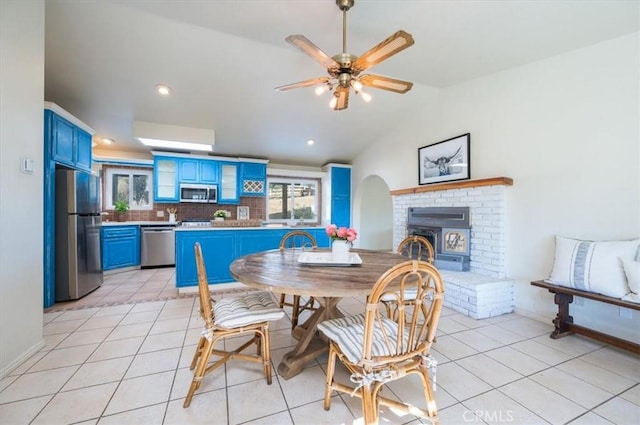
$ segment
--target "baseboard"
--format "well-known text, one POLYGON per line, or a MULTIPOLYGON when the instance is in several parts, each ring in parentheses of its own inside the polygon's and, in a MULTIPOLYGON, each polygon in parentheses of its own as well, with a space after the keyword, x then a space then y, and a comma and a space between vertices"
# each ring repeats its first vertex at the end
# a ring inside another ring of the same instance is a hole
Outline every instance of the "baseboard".
POLYGON ((2 379, 9 375, 13 371, 44 347, 46 343, 44 339, 41 339, 40 341, 25 352, 19 357, 10 364, 1 370, 0 371, 0 379, 2 379))

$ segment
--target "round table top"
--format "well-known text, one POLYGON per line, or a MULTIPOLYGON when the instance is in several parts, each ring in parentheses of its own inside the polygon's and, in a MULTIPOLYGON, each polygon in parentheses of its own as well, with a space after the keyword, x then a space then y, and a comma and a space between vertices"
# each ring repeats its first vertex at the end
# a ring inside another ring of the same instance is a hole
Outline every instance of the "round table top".
MULTIPOLYGON (((338 297, 365 296, 369 294, 379 277, 391 267, 408 259, 395 253, 357 249, 351 250, 359 255, 363 263, 359 265, 343 266, 310 265, 297 263, 301 250, 288 249, 283 251, 277 250, 265 251, 241 257, 232 262, 230 266, 230 273, 237 280, 249 286, 278 293, 318 297, 338 297)), ((321 249, 316 252, 330 252, 321 249)))

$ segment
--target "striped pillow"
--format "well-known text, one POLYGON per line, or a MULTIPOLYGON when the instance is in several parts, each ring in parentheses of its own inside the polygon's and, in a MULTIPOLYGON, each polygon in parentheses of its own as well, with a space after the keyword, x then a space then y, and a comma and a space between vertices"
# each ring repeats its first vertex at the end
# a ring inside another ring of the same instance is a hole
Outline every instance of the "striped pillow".
POLYGON ((558 285, 601 294, 616 298, 622 298, 628 293, 629 289, 622 263, 623 260, 633 259, 640 244, 640 239, 625 241, 607 241, 599 242, 573 239, 556 236, 556 247, 554 263, 549 282, 558 285))
MULTIPOLYGON (((363 351, 365 314, 329 320, 322 322, 318 324, 318 329, 323 332, 326 336, 337 344, 350 362, 357 363, 362 359, 363 351)), ((376 356, 389 355, 393 354, 385 343, 380 325, 376 320, 374 329, 373 338, 372 355, 376 356)), ((386 334, 394 338, 397 333, 398 328, 397 323, 389 319, 383 318, 382 323, 386 334)))
POLYGON ((250 292, 242 297, 224 298, 216 301, 213 306, 215 325, 228 328, 234 328, 256 323, 267 321, 276 321, 281 319, 285 316, 284 312, 275 301, 271 293, 266 291, 250 292))

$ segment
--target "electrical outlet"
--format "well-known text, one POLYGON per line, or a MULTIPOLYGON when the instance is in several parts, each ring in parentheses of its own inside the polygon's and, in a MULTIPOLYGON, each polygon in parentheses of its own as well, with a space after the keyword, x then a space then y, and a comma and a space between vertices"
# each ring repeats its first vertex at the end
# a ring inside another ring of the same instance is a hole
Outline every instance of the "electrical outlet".
POLYGON ((157 217, 160 218, 164 217, 164 211, 157 211, 157 217))
POLYGON ((619 317, 627 319, 632 319, 632 313, 631 309, 626 308, 622 307, 619 307, 619 317))

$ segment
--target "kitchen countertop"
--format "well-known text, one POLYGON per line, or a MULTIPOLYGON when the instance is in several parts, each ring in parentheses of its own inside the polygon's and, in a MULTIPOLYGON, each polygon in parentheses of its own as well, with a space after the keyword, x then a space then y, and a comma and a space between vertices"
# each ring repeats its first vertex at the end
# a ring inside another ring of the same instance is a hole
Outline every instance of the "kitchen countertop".
MULTIPOLYGON (((305 225, 285 226, 274 224, 267 225, 247 227, 229 226, 228 227, 222 226, 176 226, 175 231, 204 231, 227 230, 248 230, 271 229, 285 229, 289 230, 302 229, 313 229, 322 228, 325 226, 317 225, 305 225)), ((128 221, 122 222, 112 221, 106 222, 102 221, 102 226, 108 227, 112 226, 143 225, 175 225, 178 223, 171 223, 167 221, 128 221)))
POLYGON ((284 226, 262 225, 264 226, 248 227, 243 227, 231 226, 227 227, 217 226, 180 226, 176 227, 175 231, 207 231, 230 230, 236 230, 240 231, 245 230, 269 230, 284 229, 289 230, 302 229, 300 230, 309 229, 316 229, 324 227, 322 226, 315 226, 311 225, 305 226, 284 226))
POLYGON ((114 226, 137 225, 175 225, 178 223, 171 223, 168 221, 127 221, 123 222, 113 221, 109 221, 107 222, 103 221, 101 226, 114 226))

